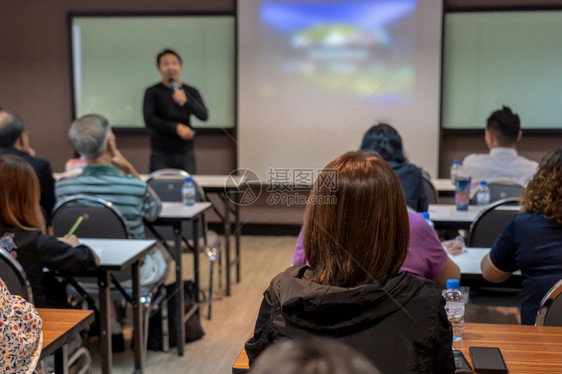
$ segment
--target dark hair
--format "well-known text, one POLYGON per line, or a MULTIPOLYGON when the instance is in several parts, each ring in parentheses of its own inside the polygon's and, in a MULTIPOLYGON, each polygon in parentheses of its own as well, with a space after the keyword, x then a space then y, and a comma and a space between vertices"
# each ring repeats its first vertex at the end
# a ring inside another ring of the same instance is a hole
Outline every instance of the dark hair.
POLYGON ((7 147, 5 148, 13 147, 17 140, 20 136, 25 130, 23 122, 20 118, 7 111, 0 111, 0 147, 7 147))
POLYGON ((546 219, 555 220, 562 225, 562 146, 557 149, 549 152, 540 160, 537 172, 528 183, 522 194, 521 201, 522 211, 526 213, 542 214, 546 219))
POLYGON ((385 123, 379 123, 368 130, 364 135, 360 150, 368 149, 372 149, 377 151, 385 161, 395 161, 399 163, 407 162, 407 158, 404 156, 402 148, 402 140, 398 132, 391 126, 385 123))
POLYGON ((311 265, 309 280, 322 284, 343 287, 352 287, 387 278, 397 273, 406 256, 409 239, 409 222, 405 198, 396 175, 383 159, 372 156, 366 156, 359 152, 349 152, 332 161, 322 170, 314 184, 306 208, 304 222, 304 245, 306 257, 311 265))
POLYGON ((332 339, 315 337, 308 339, 286 340, 268 347, 257 359, 250 370, 250 374, 370 374, 376 374, 380 373, 369 360, 349 346, 332 339))
POLYGON ((493 134, 497 141, 499 146, 504 147, 509 147, 516 144, 520 130, 520 119, 518 115, 513 113, 511 109, 503 105, 501 110, 494 111, 487 120, 487 130, 493 134))
POLYGON ((156 60, 156 66, 159 67, 160 65, 160 61, 161 57, 167 54, 171 54, 177 57, 179 61, 180 65, 182 65, 182 59, 180 55, 178 53, 171 49, 165 49, 157 55, 156 60))

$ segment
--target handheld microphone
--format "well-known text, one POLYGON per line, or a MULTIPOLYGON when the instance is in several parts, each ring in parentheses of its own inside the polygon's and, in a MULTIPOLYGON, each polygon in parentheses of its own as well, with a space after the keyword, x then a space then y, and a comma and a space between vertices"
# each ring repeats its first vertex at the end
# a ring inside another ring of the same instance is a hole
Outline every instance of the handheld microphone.
POLYGON ((170 78, 169 81, 170 84, 172 89, 174 90, 172 91, 177 91, 179 88, 178 83, 172 78, 170 78))
MULTIPOLYGON (((178 83, 172 78, 170 78, 169 81, 171 87, 174 92, 178 91, 179 89, 178 83)), ((186 103, 184 102, 178 102, 179 105, 182 106, 186 103)))

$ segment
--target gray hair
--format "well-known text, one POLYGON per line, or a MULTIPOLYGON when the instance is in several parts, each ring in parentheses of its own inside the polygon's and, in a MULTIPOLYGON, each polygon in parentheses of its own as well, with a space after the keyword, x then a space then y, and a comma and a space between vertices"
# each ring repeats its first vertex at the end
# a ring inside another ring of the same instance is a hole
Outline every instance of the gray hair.
POLYGON ((8 148, 13 147, 17 140, 20 136, 25 130, 23 122, 20 118, 7 111, 1 110, 0 113, 0 147, 8 148))
POLYGON ((111 128, 107 119, 101 115, 93 114, 88 114, 74 121, 71 125, 68 135, 71 143, 77 152, 88 160, 94 159, 102 154, 106 149, 107 145, 107 141, 111 132, 111 128))

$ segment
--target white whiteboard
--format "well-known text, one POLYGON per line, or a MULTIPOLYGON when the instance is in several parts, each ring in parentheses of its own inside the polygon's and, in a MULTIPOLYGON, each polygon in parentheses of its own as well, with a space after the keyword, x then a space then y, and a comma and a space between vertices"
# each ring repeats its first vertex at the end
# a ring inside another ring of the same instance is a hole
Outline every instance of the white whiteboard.
POLYGON ((562 109, 560 96, 562 81, 562 11, 513 11, 491 12, 447 13, 445 18, 443 92, 443 129, 484 129, 488 116, 503 105, 507 105, 520 116, 523 129, 562 129, 562 109))

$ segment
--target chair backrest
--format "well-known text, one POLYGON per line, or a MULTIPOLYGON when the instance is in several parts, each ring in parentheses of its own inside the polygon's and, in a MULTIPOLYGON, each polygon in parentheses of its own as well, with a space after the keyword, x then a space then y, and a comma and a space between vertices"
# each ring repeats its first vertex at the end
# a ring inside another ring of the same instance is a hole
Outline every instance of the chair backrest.
MULTIPOLYGON (((150 174, 147 179, 146 182, 157 194, 161 201, 174 202, 182 201, 182 187, 186 177, 190 174, 180 169, 166 168, 168 169, 163 169, 157 170, 150 174)), ((206 200, 204 192, 195 179, 193 181, 196 187, 196 201, 204 201, 206 200)))
POLYGON ((438 195, 436 190, 435 187, 431 181, 431 179, 426 174, 422 174, 423 176, 423 186, 427 199, 427 203, 430 204, 436 204, 438 201, 438 195))
MULTIPOLYGON (((182 189, 185 179, 190 174, 180 169, 176 169, 168 168, 155 171, 148 176, 146 182, 157 194, 161 201, 168 202, 182 202, 182 189)), ((161 226, 156 229, 160 236, 167 240, 173 240, 174 237, 172 228, 167 226, 161 226)), ((193 182, 196 188, 196 201, 206 201, 206 195, 201 187, 194 178, 193 182)), ((184 237, 189 238, 193 237, 191 223, 185 222, 181 225, 184 237)), ((153 223, 152 228, 145 230, 147 237, 154 237, 151 232, 156 228, 153 223)), ((200 228, 201 234, 205 228, 200 228)))
MULTIPOLYGON (((524 187, 516 182, 509 180, 498 180, 487 183, 490 190, 490 202, 493 202, 505 199, 514 197, 519 198, 524 190, 524 187)), ((475 204, 476 202, 475 197, 470 201, 475 204)), ((478 191, 480 189, 478 188, 474 195, 474 197, 478 191)))
POLYGON ((6 285, 10 293, 20 296, 32 303, 33 303, 33 299, 32 290, 27 276, 22 266, 7 250, 0 248, 0 276, 6 285))
POLYGON ((130 238, 129 230, 126 221, 118 209, 114 207, 112 203, 100 198, 80 194, 67 197, 63 200, 57 203, 51 216, 51 221, 54 236, 64 236, 74 224, 79 217, 83 216, 83 221, 78 227, 75 232, 76 236, 84 238, 130 238))
POLYGON ((519 198, 508 198, 496 202, 483 209, 475 218, 470 228, 468 245, 472 247, 491 247, 499 235, 512 218, 519 212, 518 204, 519 198))
POLYGON ((492 202, 505 199, 510 197, 514 197, 519 198, 524 190, 523 186, 516 184, 511 184, 511 185, 500 183, 493 182, 489 184, 491 201, 492 202))
POLYGON ((536 325, 539 326, 543 325, 546 326, 562 326, 562 278, 550 289, 542 300, 537 314, 536 325))

